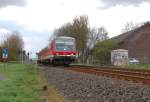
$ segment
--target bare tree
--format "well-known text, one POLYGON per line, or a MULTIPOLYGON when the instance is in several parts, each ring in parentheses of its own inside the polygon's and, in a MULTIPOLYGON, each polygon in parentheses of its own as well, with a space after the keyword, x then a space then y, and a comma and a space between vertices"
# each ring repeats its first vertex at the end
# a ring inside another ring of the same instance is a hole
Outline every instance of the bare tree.
POLYGON ((19 51, 23 49, 24 45, 23 39, 22 38, 20 34, 18 33, 20 32, 14 32, 11 34, 7 35, 3 41, 1 46, 3 47, 7 47, 9 51, 9 60, 18 60, 19 58, 19 51))
POLYGON ((103 41, 108 39, 109 37, 108 38, 108 33, 106 29, 104 27, 100 27, 99 29, 98 27, 98 32, 100 35, 100 41, 103 41))
POLYGON ((88 46, 89 48, 93 48, 94 45, 99 41, 103 41, 108 39, 109 37, 108 38, 108 33, 106 29, 103 27, 101 27, 97 29, 95 28, 91 29, 89 36, 88 46))
POLYGON ((81 17, 76 17, 73 21, 73 32, 77 41, 77 47, 79 51, 83 54, 85 49, 86 49, 86 45, 88 40, 89 30, 90 32, 88 25, 88 17, 86 16, 79 16, 81 17))
POLYGON ((108 38, 108 34, 107 30, 103 27, 98 28, 97 29, 95 28, 91 29, 90 34, 89 32, 89 37, 87 45, 87 53, 88 51, 87 55, 88 63, 93 63, 94 62, 93 53, 93 48, 96 44, 97 42, 107 40, 108 38))
POLYGON ((15 48, 17 50, 22 49, 24 47, 24 43, 23 40, 20 35, 19 32, 14 32, 8 36, 4 41, 3 46, 5 46, 9 48, 15 48))
POLYGON ((134 23, 131 21, 129 22, 127 22, 122 30, 122 33, 124 33, 135 29, 139 27, 144 24, 143 22, 139 23, 134 23))
POLYGON ((55 36, 73 36, 71 37, 75 36, 73 34, 73 30, 72 32, 73 27, 71 23, 67 23, 65 24, 58 29, 55 30, 54 33, 55 36))

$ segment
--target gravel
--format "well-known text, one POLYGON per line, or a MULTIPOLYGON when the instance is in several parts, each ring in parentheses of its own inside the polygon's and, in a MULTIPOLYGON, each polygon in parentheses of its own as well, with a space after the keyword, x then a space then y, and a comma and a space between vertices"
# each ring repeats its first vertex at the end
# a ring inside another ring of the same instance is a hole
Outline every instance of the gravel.
POLYGON ((150 102, 150 86, 137 83, 133 83, 128 81, 114 79, 102 76, 99 76, 81 73, 77 72, 69 71, 59 68, 44 68, 44 70, 41 66, 40 69, 43 72, 46 79, 51 85, 55 86, 55 87, 61 94, 62 95, 66 97, 66 99, 70 100, 73 102, 74 100, 78 100, 81 102, 150 102))

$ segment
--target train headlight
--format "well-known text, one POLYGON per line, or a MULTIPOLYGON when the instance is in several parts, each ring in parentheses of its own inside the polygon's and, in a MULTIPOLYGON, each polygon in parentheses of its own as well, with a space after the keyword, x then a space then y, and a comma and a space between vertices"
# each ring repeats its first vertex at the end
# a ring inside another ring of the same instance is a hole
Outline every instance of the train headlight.
POLYGON ((75 56, 75 53, 73 53, 70 55, 75 56))

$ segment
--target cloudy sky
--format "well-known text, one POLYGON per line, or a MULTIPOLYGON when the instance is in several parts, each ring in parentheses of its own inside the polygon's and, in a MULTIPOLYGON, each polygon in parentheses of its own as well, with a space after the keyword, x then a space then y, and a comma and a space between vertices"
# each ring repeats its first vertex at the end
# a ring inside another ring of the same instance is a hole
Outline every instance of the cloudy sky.
POLYGON ((9 32, 14 31, 19 31, 23 37, 23 38, 25 42, 25 49, 30 52, 32 52, 32 57, 34 53, 39 51, 39 50, 47 45, 49 37, 53 34, 53 30, 60 27, 62 25, 67 22, 71 22, 74 17, 82 15, 87 15, 89 19, 90 27, 99 27, 103 26, 108 30, 110 38, 111 37, 115 36, 121 33, 121 29, 123 28, 126 23, 132 21, 136 23, 141 22, 150 21, 150 12, 149 14, 150 6, 150 0, 0 0, 0 35, 3 35, 9 32))

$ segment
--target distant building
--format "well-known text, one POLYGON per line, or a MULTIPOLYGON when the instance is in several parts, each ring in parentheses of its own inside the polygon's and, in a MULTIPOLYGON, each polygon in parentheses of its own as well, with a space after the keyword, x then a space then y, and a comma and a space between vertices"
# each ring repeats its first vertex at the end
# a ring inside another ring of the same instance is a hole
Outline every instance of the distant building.
POLYGON ((141 61, 139 62, 146 63, 150 63, 150 23, 148 22, 146 23, 140 27, 122 34, 115 37, 111 38, 111 40, 115 41, 119 46, 120 49, 124 49, 128 50, 129 58, 135 58, 139 60, 141 61))
POLYGON ((111 64, 114 65, 120 66, 121 65, 128 65, 128 50, 120 49, 116 49, 118 50, 112 50, 111 53, 111 64))

